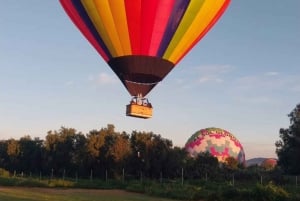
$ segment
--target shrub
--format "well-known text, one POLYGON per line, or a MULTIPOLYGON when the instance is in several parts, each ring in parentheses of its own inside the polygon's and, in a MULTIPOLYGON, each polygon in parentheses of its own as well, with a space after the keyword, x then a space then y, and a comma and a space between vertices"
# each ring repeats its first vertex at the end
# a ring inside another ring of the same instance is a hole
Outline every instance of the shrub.
POLYGON ((143 185, 140 183, 130 183, 125 189, 125 190, 138 193, 145 193, 145 190, 144 185, 143 185))
POLYGON ((74 182, 65 180, 57 179, 55 180, 50 180, 48 184, 49 187, 58 187, 69 188, 74 186, 74 182))
POLYGON ((276 186, 272 183, 268 183, 270 184, 266 185, 267 186, 257 185, 254 189, 252 193, 252 196, 253 200, 257 200, 272 201, 285 201, 289 200, 289 195, 283 188, 276 186))
POLYGON ((9 171, 6 170, 2 168, 0 168, 0 176, 3 177, 9 177, 10 174, 9 171))
POLYGON ((16 178, 15 181, 15 186, 33 187, 47 187, 47 186, 46 182, 44 182, 34 179, 20 178, 16 178))
POLYGON ((3 186, 15 186, 16 180, 18 179, 6 177, 0 177, 0 185, 3 186))

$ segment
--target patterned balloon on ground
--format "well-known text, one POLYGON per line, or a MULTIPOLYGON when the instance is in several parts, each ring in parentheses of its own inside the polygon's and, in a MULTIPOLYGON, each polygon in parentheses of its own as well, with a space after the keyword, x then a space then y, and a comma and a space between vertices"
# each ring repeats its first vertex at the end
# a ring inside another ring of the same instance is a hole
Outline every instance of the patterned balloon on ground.
POLYGON ((212 155, 218 158, 218 162, 225 162, 227 157, 232 157, 236 159, 240 163, 245 164, 245 154, 243 148, 241 144, 232 134, 225 130, 218 128, 207 128, 198 131, 189 138, 185 146, 186 149, 193 158, 198 154, 208 152, 212 155))
POLYGON ((267 158, 269 159, 265 159, 261 164, 261 168, 262 167, 267 170, 271 170, 274 169, 277 164, 277 159, 271 158, 267 158))

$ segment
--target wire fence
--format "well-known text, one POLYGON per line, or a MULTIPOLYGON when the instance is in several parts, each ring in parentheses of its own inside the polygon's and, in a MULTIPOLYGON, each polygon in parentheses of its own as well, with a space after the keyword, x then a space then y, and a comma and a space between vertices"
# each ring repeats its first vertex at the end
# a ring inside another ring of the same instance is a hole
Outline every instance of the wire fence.
POLYGON ((181 173, 176 176, 178 177, 171 178, 165 177, 162 171, 157 175, 148 178, 146 173, 142 171, 136 172, 136 174, 128 174, 124 168, 119 172, 112 172, 107 169, 102 172, 95 172, 92 168, 89 173, 90 174, 81 175, 77 172, 70 174, 68 173, 73 171, 69 171, 65 169, 59 172, 53 169, 48 173, 44 173, 41 171, 38 173, 19 171, 21 172, 14 171, 9 177, 16 178, 23 178, 41 180, 54 180, 71 181, 77 183, 83 180, 91 182, 96 182, 100 181, 109 183, 110 182, 119 182, 123 183, 133 181, 137 181, 142 183, 149 180, 158 182, 159 183, 174 183, 183 185, 188 184, 192 184, 196 185, 201 183, 210 182, 227 183, 233 186, 245 186, 254 185, 258 184, 265 185, 271 182, 283 186, 293 186, 300 189, 299 186, 299 175, 284 175, 266 171, 262 172, 246 172, 248 171, 233 173, 221 173, 217 176, 212 176, 206 173, 201 177, 193 178, 189 175, 188 177, 183 168, 179 171, 177 171, 181 173))

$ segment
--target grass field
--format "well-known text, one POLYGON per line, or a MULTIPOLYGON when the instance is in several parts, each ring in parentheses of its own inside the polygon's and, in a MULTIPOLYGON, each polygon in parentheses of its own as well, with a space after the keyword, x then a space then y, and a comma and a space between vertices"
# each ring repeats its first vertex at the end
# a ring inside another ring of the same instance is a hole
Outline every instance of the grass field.
POLYGON ((66 189, 32 188, 8 187, 0 187, 0 200, 3 201, 172 201, 169 199, 157 198, 148 196, 141 194, 128 192, 120 190, 96 190, 74 189, 66 189))

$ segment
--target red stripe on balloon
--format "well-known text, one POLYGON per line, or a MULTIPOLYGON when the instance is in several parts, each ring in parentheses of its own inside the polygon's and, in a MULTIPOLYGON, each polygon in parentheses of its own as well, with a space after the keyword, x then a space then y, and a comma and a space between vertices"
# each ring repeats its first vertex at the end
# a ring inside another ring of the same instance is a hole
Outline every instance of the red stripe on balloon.
POLYGON ((141 50, 141 55, 148 55, 150 44, 151 46, 151 40, 153 32, 154 24, 156 17, 157 12, 158 4, 160 0, 152 0, 150 1, 143 1, 142 4, 142 17, 141 15, 142 21, 141 25, 142 29, 142 33, 141 50))
POLYGON ((139 55, 141 51, 141 26, 141 5, 142 0, 134 0, 136 1, 130 0, 125 0, 125 6, 127 18, 128 28, 130 39, 131 46, 133 55, 139 55))
POLYGON ((165 0, 163 1, 159 1, 160 5, 157 9, 154 23, 153 28, 151 39, 151 44, 148 51, 150 56, 158 56, 158 50, 161 44, 162 39, 165 33, 169 19, 170 14, 171 16, 172 9, 174 6, 175 0, 165 0))

